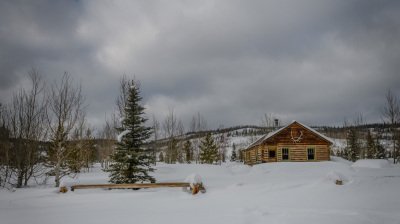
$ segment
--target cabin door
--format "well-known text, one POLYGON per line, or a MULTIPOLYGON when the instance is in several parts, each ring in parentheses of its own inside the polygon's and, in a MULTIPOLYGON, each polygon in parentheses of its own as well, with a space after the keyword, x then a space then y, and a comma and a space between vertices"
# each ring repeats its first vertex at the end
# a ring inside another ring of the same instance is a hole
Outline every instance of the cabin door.
POLYGON ((276 147, 270 147, 272 148, 268 148, 268 162, 277 162, 277 158, 276 147))

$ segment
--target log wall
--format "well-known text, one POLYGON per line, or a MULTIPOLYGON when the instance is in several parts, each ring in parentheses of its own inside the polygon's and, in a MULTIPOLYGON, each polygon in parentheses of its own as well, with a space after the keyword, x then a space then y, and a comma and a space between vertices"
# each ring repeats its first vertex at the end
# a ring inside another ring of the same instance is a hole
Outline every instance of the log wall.
POLYGON ((319 161, 326 161, 330 160, 330 147, 326 145, 285 145, 279 144, 276 146, 267 146, 260 149, 258 146, 251 149, 246 150, 244 158, 244 163, 251 165, 262 163, 271 162, 283 162, 287 161, 294 162, 319 161), (282 160, 282 148, 289 148, 289 160, 282 160), (314 148, 314 160, 308 160, 308 156, 307 151, 308 148, 314 148), (275 150, 276 158, 269 158, 269 149, 275 150))

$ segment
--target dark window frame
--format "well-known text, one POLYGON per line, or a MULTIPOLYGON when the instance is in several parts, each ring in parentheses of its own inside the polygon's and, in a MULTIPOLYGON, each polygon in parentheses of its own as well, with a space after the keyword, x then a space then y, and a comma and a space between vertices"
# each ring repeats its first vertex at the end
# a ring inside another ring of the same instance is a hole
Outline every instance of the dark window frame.
POLYGON ((307 160, 315 160, 315 148, 311 147, 308 147, 307 150, 307 160))
POLYGON ((289 148, 282 148, 282 160, 289 160, 290 158, 289 153, 290 155, 289 148))
POLYGON ((276 158, 276 150, 269 150, 268 155, 269 158, 276 158))

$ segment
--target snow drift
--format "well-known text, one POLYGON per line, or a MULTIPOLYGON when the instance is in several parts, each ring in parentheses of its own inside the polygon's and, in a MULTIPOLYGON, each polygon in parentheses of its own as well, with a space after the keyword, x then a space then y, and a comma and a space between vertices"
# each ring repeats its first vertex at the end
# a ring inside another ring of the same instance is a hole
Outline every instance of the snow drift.
MULTIPOLYGON (((302 223, 347 224, 381 223, 398 224, 400 219, 400 195, 398 191, 400 187, 400 167, 392 165, 390 169, 356 169, 340 160, 334 161, 295 163, 269 163, 256 165, 252 167, 237 163, 227 163, 219 165, 195 164, 170 164, 158 163, 154 175, 158 182, 180 182, 186 176, 189 183, 205 181, 208 193, 194 197, 177 188, 142 189, 138 191, 93 189, 86 191, 75 191, 68 194, 56 194, 51 179, 48 186, 40 186, 23 189, 17 189, 14 193, 0 189, 0 211, 1 223, 10 224, 28 223, 33 224, 55 223, 59 224, 76 223, 96 224, 125 223, 157 223, 192 224, 216 223, 227 224, 302 223), (337 186, 332 182, 339 178, 344 180, 344 186, 337 186)), ((97 163, 90 173, 80 173, 79 178, 81 184, 108 182, 108 176, 97 163)), ((70 185, 67 180, 63 185, 70 185)))
POLYGON ((361 168, 390 168, 391 166, 391 165, 387 160, 381 159, 365 159, 363 160, 359 160, 352 164, 352 167, 361 168))

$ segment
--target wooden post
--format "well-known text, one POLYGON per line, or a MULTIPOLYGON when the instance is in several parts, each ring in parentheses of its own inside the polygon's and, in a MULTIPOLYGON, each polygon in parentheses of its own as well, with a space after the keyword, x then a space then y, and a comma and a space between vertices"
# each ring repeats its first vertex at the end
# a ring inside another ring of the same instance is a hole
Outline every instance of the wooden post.
POLYGON ((199 184, 195 184, 191 190, 192 190, 192 195, 194 195, 198 193, 199 191, 199 184))
POLYGON ((67 187, 63 186, 61 187, 60 188, 59 192, 62 193, 66 193, 68 191, 67 187))

